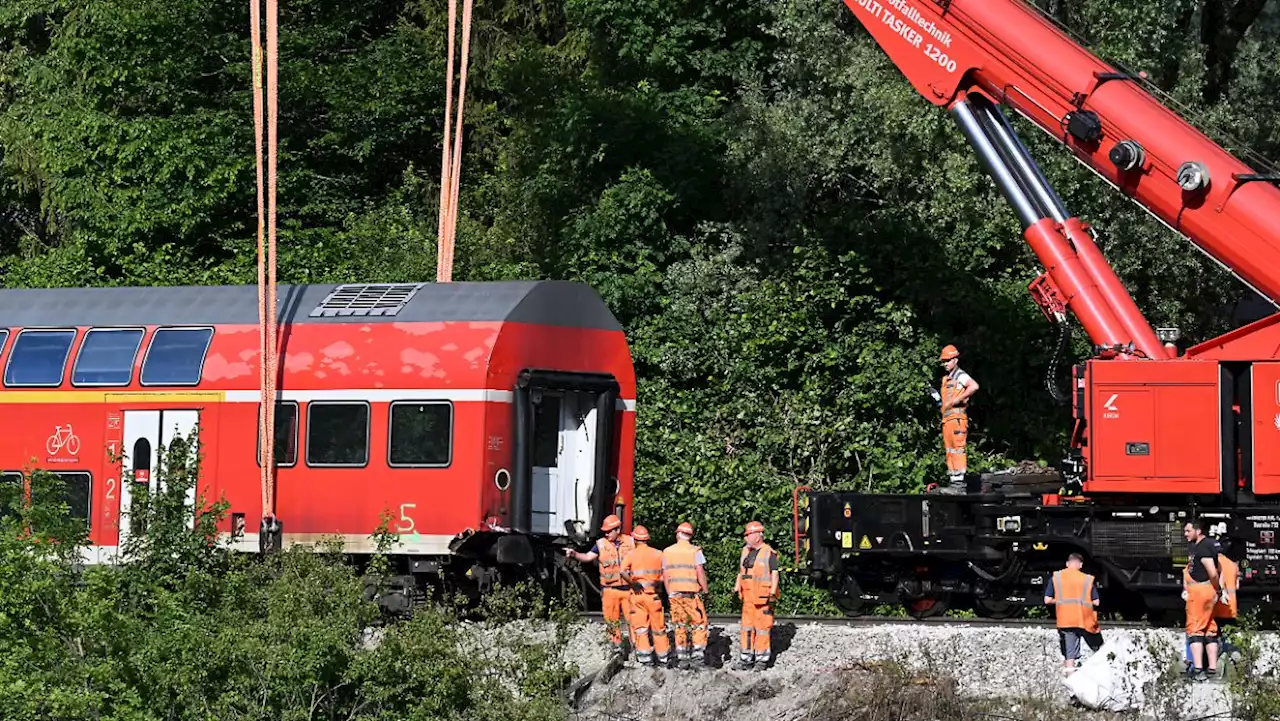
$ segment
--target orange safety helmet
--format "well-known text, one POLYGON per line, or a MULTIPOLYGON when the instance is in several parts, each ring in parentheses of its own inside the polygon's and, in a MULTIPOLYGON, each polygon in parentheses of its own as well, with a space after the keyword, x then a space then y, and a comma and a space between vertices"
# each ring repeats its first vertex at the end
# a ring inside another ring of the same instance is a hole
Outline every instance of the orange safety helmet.
POLYGON ((650 537, 647 529, 643 526, 636 526, 631 534, 633 539, 637 541, 648 541, 650 537))
POLYGON ((745 527, 744 536, 754 533, 764 533, 764 527, 759 521, 750 521, 745 527))
POLYGON ((601 529, 606 532, 610 531, 621 526, 621 522, 618 516, 611 514, 604 519, 601 529))
POLYGON ((953 345, 948 344, 942 350, 940 356, 940 360, 945 361, 959 357, 959 350, 953 345))
POLYGON ((684 533, 693 536, 694 534, 694 529, 691 523, 686 521, 679 524, 677 528, 677 533, 684 533))

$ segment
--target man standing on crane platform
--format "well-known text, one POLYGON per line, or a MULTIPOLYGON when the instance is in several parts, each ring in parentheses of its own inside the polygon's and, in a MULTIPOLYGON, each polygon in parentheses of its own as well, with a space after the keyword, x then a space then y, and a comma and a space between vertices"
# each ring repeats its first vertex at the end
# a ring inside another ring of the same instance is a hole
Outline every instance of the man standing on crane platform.
POLYGON ((940 402, 942 418, 942 431, 948 471, 948 487, 941 489, 943 493, 960 494, 967 492, 965 477, 967 470, 967 460, 966 449, 968 424, 967 411, 968 401, 979 388, 979 384, 958 366, 959 350, 953 345, 947 345, 941 350, 940 359, 944 372, 941 384, 940 402))

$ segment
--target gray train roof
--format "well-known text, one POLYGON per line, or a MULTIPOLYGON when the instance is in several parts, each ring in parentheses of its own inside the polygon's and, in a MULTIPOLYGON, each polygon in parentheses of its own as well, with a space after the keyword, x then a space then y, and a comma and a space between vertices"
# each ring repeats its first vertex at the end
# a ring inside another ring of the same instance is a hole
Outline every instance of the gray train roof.
MULTIPOLYGON (((620 325, 594 289, 582 283, 566 281, 499 281, 489 282, 414 283, 277 286, 278 317, 280 323, 495 321, 521 322, 620 331, 620 325)), ((33 289, 0 289, 0 327, 146 325, 258 324, 257 285, 236 286, 112 287, 33 289)))

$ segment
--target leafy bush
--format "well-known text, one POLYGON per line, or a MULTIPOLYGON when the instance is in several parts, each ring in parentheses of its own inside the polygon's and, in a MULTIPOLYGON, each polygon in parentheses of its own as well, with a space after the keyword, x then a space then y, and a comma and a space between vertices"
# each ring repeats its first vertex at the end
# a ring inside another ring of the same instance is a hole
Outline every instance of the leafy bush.
POLYGON ((28 474, 31 500, 7 487, 6 516, 0 523, 0 718, 124 719, 193 719, 556 719, 565 713, 560 694, 572 673, 555 639, 495 646, 444 608, 426 607, 404 622, 386 623, 375 599, 368 597, 366 574, 326 548, 294 547, 264 559, 221 548, 214 532, 224 507, 198 498, 194 509, 185 496, 198 476, 199 460, 182 439, 172 444, 155 476, 165 484, 159 493, 137 492, 131 521, 146 527, 129 538, 116 565, 81 567, 76 546, 85 540, 83 523, 67 515, 56 477, 38 470, 28 474))

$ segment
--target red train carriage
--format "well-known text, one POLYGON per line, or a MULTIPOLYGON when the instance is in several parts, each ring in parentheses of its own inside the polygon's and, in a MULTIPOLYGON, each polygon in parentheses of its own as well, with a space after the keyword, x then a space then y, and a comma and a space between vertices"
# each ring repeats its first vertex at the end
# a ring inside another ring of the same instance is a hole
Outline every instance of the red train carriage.
MULTIPOLYGON (((624 331, 594 290, 577 282, 523 282, 280 286, 278 293, 281 345, 278 382, 276 511, 283 524, 283 546, 340 536, 348 553, 369 553, 380 514, 390 511, 401 542, 396 549, 407 571, 426 573, 463 566, 482 579, 492 569, 552 564, 554 545, 594 538, 604 515, 619 511, 629 525, 634 443, 635 379, 624 331)), ((256 286, 0 290, 0 366, 3 370, 0 469, 12 474, 32 465, 64 475, 73 511, 90 521, 90 561, 108 563, 125 537, 132 485, 151 482, 159 446, 199 426, 203 493, 231 504, 223 531, 247 530, 233 542, 244 551, 258 551, 262 501, 259 460, 258 300, 256 286)))

